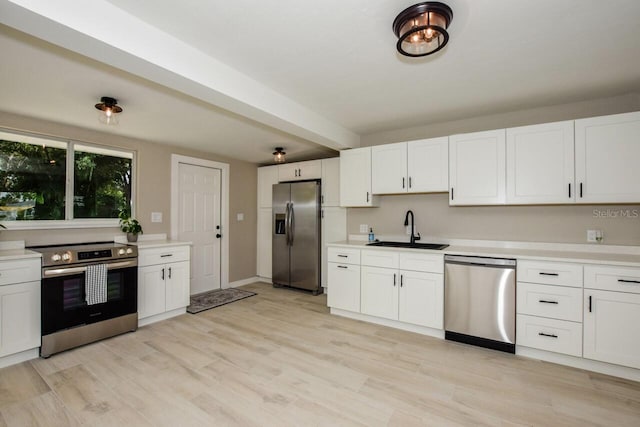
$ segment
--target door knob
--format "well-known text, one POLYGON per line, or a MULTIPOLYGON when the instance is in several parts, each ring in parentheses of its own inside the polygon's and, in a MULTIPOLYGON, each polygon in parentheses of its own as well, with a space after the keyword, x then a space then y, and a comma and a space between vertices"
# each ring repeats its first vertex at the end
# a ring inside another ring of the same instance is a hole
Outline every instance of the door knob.
POLYGON ((221 234, 217 233, 219 234, 216 234, 216 238, 221 238, 222 237, 221 234))

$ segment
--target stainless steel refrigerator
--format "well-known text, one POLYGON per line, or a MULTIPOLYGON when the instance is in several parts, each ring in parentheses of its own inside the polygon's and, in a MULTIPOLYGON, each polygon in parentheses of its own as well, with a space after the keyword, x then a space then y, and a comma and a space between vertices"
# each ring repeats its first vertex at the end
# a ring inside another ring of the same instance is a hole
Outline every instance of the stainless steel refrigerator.
POLYGON ((321 238, 320 181, 307 181, 303 182, 273 184, 272 239, 272 280, 275 287, 284 286, 312 291, 315 296, 322 292, 320 277, 321 238))

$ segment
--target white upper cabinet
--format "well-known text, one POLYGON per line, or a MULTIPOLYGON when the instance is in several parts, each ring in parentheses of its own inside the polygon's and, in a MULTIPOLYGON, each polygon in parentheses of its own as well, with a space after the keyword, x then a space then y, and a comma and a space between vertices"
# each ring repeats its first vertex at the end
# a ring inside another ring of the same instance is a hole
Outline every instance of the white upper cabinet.
POLYGON ((640 168, 638 164, 640 157, 640 112, 629 113, 583 119, 575 121, 576 178, 578 203, 621 203, 640 202, 640 168))
POLYGON ((437 138, 421 140, 376 146, 372 147, 372 193, 377 194, 417 193, 434 192, 448 192, 448 137, 437 138))
POLYGON ((407 162, 408 184, 408 192, 418 193, 423 192, 448 192, 448 137, 436 138, 412 141, 407 143, 407 162))
POLYGON ((372 192, 375 194, 390 194, 407 192, 408 183, 407 180, 407 142, 400 142, 402 143, 386 144, 371 147, 371 152, 372 192))
POLYGON ((506 181, 507 189, 506 200, 508 204, 544 204, 573 203, 575 199, 574 170, 574 121, 565 121, 538 125, 511 128, 506 130, 506 181))
POLYGON ((321 161, 322 175, 321 189, 322 193, 321 201, 322 205, 327 207, 332 206, 340 206, 340 160, 339 156, 334 158, 324 159, 321 161))
POLYGON ((365 147, 356 149, 346 150, 340 151, 340 206, 345 207, 362 207, 377 206, 377 198, 372 196, 371 187, 371 147, 365 147))
POLYGON ((450 205, 488 205, 505 203, 505 155, 506 151, 505 136, 505 129, 449 136, 449 165, 450 205))
POLYGON ((306 161, 282 164, 278 165, 278 171, 279 181, 283 182, 316 179, 321 179, 321 160, 312 160, 310 161, 306 161))
POLYGON ((275 166, 267 166, 258 168, 257 176, 258 186, 257 190, 258 192, 258 208, 272 208, 272 185, 278 183, 278 166, 274 165, 275 166))

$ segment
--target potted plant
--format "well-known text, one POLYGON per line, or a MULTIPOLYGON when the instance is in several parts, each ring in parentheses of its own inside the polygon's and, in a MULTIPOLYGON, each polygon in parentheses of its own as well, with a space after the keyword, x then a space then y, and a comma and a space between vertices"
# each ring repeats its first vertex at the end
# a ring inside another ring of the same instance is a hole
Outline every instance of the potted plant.
POLYGON ((138 234, 143 234, 142 228, 139 222, 135 219, 130 217, 126 211, 121 211, 119 215, 119 223, 121 230, 127 234, 127 242, 136 242, 138 238, 138 234))

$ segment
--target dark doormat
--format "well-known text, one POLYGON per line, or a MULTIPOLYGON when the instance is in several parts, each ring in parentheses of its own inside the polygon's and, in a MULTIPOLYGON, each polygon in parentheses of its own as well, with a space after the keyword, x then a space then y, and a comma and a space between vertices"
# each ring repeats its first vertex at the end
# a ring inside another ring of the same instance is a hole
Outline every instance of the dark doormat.
POLYGON ((187 308, 187 312, 193 314, 237 301, 246 298, 256 295, 256 293, 244 290, 232 288, 205 292, 191 296, 190 304, 187 308))

